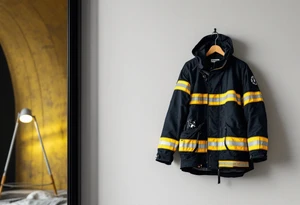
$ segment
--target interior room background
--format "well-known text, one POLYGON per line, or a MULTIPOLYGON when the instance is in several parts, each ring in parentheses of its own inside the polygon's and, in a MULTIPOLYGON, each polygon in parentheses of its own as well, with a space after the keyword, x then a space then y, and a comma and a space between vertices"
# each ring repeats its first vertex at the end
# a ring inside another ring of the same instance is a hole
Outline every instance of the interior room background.
MULTIPOLYGON (((38 122, 46 151, 51 167, 57 189, 67 189, 67 68, 67 1, 55 0, 46 0, 40 1, 28 0, 24 1, 14 0, 0 0, 0 43, 8 66, 1 65, 1 86, 3 90, 1 100, 1 142, 0 173, 2 175, 17 115, 24 107, 31 109, 38 122)), ((50 180, 45 163, 35 128, 33 124, 29 125, 20 124, 19 127, 13 154, 13 158, 8 169, 8 173, 9 177, 7 182, 12 182, 36 184, 48 184, 50 180)), ((38 188, 47 189, 53 189, 52 185, 38 188)))
POLYGON ((299 113, 299 70, 298 55, 300 26, 298 22, 300 2, 296 0, 258 0, 248 1, 232 0, 222 1, 190 0, 186 1, 176 0, 127 0, 91 0, 83 5, 83 27, 86 32, 83 33, 83 92, 83 138, 82 143, 83 203, 114 205, 121 204, 131 205, 136 204, 150 205, 155 204, 208 204, 212 205, 225 204, 300 204, 298 193, 300 184, 299 113), (218 185, 214 176, 196 176, 180 171, 178 155, 170 167, 154 161, 163 123, 174 87, 183 64, 192 57, 191 51, 194 46, 203 36, 211 34, 215 27, 222 33, 232 38, 236 56, 247 62, 255 74, 263 95, 267 110, 269 129, 269 157, 267 162, 255 165, 255 170, 248 173, 242 178, 230 179, 222 179, 222 183, 218 185))

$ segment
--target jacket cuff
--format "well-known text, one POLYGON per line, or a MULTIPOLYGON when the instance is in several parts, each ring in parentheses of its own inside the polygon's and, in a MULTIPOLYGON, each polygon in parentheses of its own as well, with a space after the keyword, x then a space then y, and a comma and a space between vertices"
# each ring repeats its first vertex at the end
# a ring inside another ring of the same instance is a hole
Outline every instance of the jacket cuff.
POLYGON ((167 150, 163 150, 159 149, 157 154, 156 157, 156 161, 167 164, 167 165, 171 165, 171 164, 173 160, 173 156, 174 152, 167 150))
POLYGON ((267 159, 267 151, 263 150, 254 150, 256 151, 251 151, 250 154, 250 158, 253 162, 257 163, 259 162, 266 161, 267 159))

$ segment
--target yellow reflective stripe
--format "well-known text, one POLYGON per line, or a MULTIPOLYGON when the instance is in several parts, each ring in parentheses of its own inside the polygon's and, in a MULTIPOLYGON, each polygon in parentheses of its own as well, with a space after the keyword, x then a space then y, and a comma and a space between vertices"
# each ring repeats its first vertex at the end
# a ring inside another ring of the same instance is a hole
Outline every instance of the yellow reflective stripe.
POLYGON ((260 95, 261 95, 261 92, 259 91, 248 91, 250 92, 246 92, 243 96, 244 98, 249 96, 260 95))
POLYGON ((261 136, 255 136, 248 138, 248 147, 249 151, 258 150, 268 150, 268 138, 261 136))
POLYGON ((227 103, 228 102, 233 101, 240 105, 242 104, 241 101, 241 95, 237 93, 233 90, 228 90, 227 92, 220 94, 209 94, 209 105, 223 105, 227 103))
POLYGON ((247 161, 237 161, 223 160, 219 160, 219 167, 226 167, 230 168, 237 167, 249 167, 249 162, 247 161))
POLYGON ((176 151, 176 148, 175 148, 171 146, 163 145, 159 144, 158 148, 160 149, 164 149, 172 151, 176 151))
MULTIPOLYGON (((229 137, 217 138, 208 138, 208 141, 203 140, 199 140, 198 143, 198 152, 207 152, 207 148, 208 150, 217 151, 223 151, 228 149, 234 151, 248 151, 247 138, 243 138, 237 137, 227 136, 229 137), (225 140, 226 138, 226 141, 227 149, 225 145, 225 140)), ((196 147, 197 140, 187 139, 181 139, 179 143, 179 151, 193 152, 196 147)))
POLYGON ((268 138, 267 138, 263 136, 251 136, 253 137, 249 137, 248 140, 249 143, 255 141, 259 141, 268 142, 268 138))
POLYGON ((245 106, 250 103, 260 102, 263 101, 262 94, 260 91, 257 91, 253 92, 246 92, 243 96, 243 105, 245 106))
POLYGON ((226 103, 231 101, 234 102, 235 102, 239 105, 241 105, 241 101, 240 101, 235 98, 227 98, 227 99, 222 101, 216 102, 211 102, 210 100, 209 105, 211 105, 215 106, 222 105, 226 104, 226 103))
MULTIPOLYGON (((228 149, 228 150, 233 151, 248 151, 248 148, 243 146, 237 146, 227 145, 228 149)), ((215 151, 226 151, 227 149, 225 145, 223 146, 208 146, 208 150, 215 151)))
POLYGON ((185 139, 181 139, 179 143, 179 152, 194 152, 194 150, 198 153, 202 152, 207 152, 207 141, 205 140, 201 140, 185 139), (197 150, 195 150, 197 144, 198 142, 198 145, 197 150))
POLYGON ((228 90, 227 92, 220 94, 209 94, 209 95, 206 93, 194 93, 191 95, 191 99, 190 104, 208 104, 208 97, 209 99, 209 105, 214 106, 223 105, 231 101, 235 102, 240 105, 242 105, 241 99, 241 95, 237 93, 233 90, 228 90))
POLYGON ((208 142, 224 142, 225 140, 225 138, 226 138, 226 142, 229 141, 244 143, 248 142, 247 141, 247 138, 237 137, 230 136, 226 136, 226 137, 218 138, 213 138, 209 137, 208 140, 208 142))
POLYGON ((176 85, 175 88, 175 90, 180 90, 185 92, 189 94, 190 96, 190 86, 189 82, 183 80, 179 80, 176 85))
POLYGON ((203 98, 207 98, 208 96, 207 92, 206 94, 202 93, 195 93, 190 96, 192 97, 196 97, 203 98))
POLYGON ((175 90, 180 90, 185 92, 190 95, 190 90, 186 88, 179 86, 177 86, 176 85, 175 90))
POLYGON ((190 87, 190 86, 189 82, 182 80, 178 80, 177 84, 178 83, 179 84, 183 84, 190 87))
POLYGON ((223 151, 228 149, 234 151, 248 151, 248 149, 247 138, 246 138, 227 136, 228 137, 218 138, 208 138, 208 150, 217 151, 223 151), (226 145, 225 147, 225 143, 226 141, 226 145), (227 149, 226 147, 227 145, 227 149))
POLYGON ((225 93, 221 94, 210 94, 210 98, 223 98, 230 94, 234 94, 235 95, 239 98, 241 98, 241 95, 237 93, 235 93, 237 92, 233 90, 229 90, 225 93))
POLYGON ((160 140, 158 147, 158 148, 165 149, 173 151, 176 151, 178 145, 178 141, 174 139, 165 137, 161 137, 160 140))
POLYGON ((250 103, 260 102, 263 101, 263 98, 254 98, 256 99, 251 99, 244 101, 244 106, 245 106, 250 103))
POLYGON ((208 94, 206 93, 195 93, 191 95, 191 99, 190 104, 208 104, 208 94))

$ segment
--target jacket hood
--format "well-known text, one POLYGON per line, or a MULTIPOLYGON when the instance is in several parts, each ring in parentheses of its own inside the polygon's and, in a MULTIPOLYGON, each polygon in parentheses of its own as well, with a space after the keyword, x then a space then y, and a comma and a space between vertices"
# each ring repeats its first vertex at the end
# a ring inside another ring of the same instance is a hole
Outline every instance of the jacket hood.
POLYGON ((206 54, 210 47, 216 43, 218 45, 222 48, 225 53, 224 57, 221 58, 216 64, 217 67, 224 65, 232 54, 234 53, 234 50, 231 38, 225 35, 221 34, 217 33, 219 34, 214 34, 208 35, 202 38, 197 45, 193 48, 192 53, 195 57, 200 58, 201 61, 200 66, 202 69, 204 63, 207 59, 206 54))

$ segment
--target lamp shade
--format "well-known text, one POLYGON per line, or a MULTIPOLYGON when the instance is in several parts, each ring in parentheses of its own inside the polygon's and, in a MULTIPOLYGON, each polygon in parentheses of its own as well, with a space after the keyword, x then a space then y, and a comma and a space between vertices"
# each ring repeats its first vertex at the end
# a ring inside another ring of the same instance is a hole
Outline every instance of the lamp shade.
POLYGON ((33 118, 32 119, 32 114, 31 110, 27 108, 23 108, 20 113, 20 117, 19 118, 21 122, 26 123, 27 123, 31 122, 33 118))

